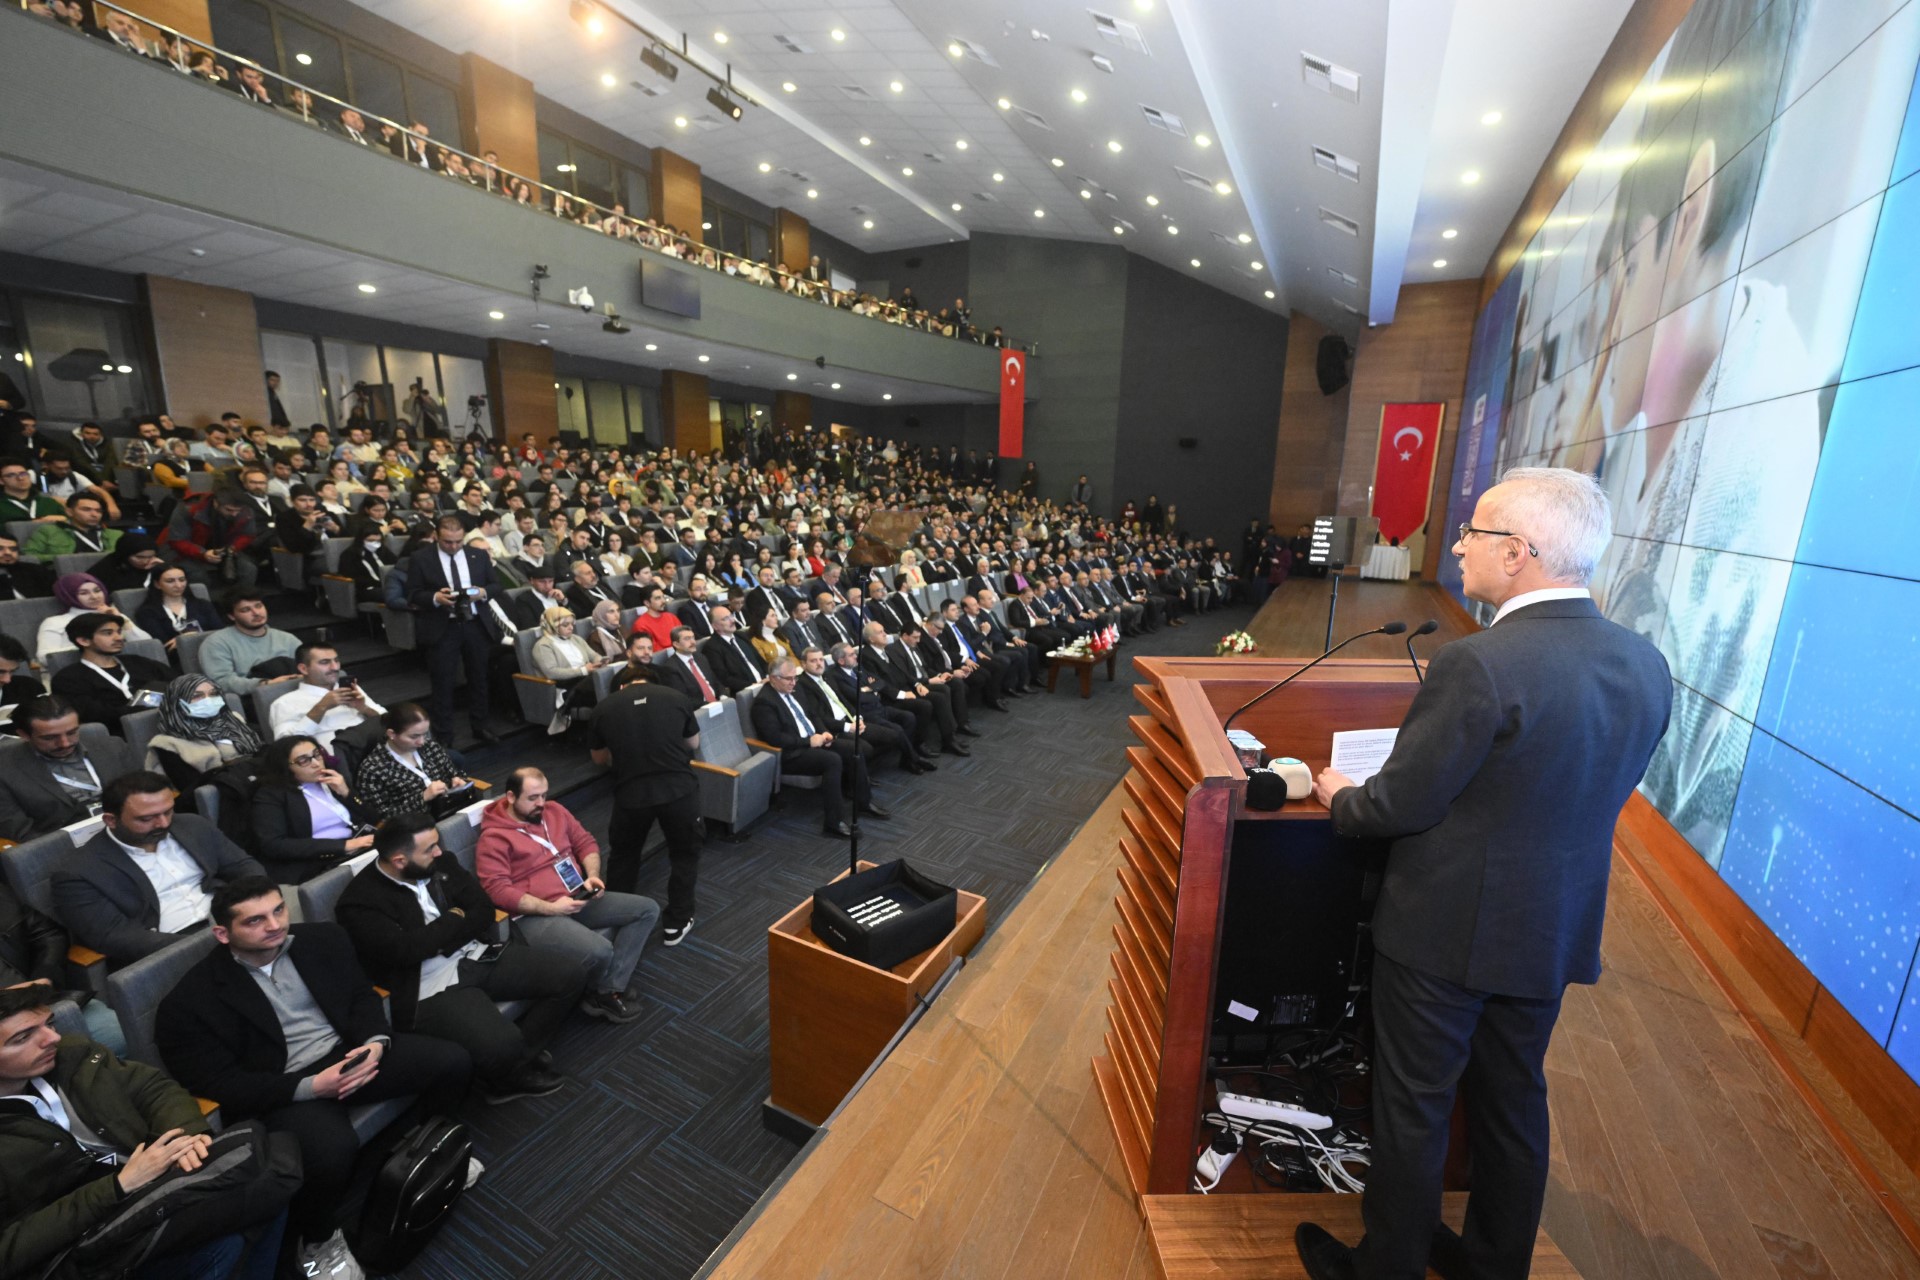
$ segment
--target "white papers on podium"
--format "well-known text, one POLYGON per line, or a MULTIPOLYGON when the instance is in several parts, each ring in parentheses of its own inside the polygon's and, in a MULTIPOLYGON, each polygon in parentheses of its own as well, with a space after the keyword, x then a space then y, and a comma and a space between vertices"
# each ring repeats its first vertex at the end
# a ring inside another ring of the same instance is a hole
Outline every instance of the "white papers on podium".
POLYGON ((1332 739, 1331 768, 1351 779, 1356 785, 1363 784, 1377 773, 1390 755, 1398 733, 1396 728, 1335 732, 1332 739))

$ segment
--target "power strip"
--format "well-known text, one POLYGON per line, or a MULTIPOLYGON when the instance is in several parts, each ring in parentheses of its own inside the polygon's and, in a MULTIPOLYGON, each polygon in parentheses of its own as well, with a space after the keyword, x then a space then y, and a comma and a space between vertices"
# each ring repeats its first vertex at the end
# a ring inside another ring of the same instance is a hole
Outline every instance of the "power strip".
POLYGON ((1269 1100, 1230 1092, 1219 1092, 1217 1102, 1218 1108, 1227 1115, 1248 1121, 1281 1123, 1308 1130, 1324 1130, 1333 1127, 1333 1118, 1303 1108, 1269 1100))
POLYGON ((1239 1152, 1242 1140, 1238 1134, 1229 1131, 1216 1134, 1206 1149, 1202 1151, 1197 1161, 1193 1189, 1201 1194, 1207 1194, 1217 1187, 1226 1170, 1231 1164, 1239 1152))

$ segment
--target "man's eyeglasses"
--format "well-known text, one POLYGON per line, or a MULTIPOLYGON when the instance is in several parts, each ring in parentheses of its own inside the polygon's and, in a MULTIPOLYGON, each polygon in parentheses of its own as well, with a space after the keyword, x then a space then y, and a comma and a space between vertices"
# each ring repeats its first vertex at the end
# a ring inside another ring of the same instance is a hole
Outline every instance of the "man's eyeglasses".
POLYGON ((1531 555, 1537 558, 1538 550, 1521 535, 1508 531, 1475 528, 1469 522, 1462 522, 1458 527, 1458 541, 1465 541, 1469 535, 1478 534, 1487 536, 1504 537, 1522 537, 1523 544, 1531 555))

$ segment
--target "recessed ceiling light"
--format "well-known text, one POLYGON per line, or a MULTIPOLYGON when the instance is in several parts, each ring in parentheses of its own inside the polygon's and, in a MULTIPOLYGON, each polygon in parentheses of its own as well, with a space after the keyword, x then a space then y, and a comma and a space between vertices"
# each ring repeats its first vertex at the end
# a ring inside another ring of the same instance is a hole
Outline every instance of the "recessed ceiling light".
POLYGON ((105 364, 101 365, 102 371, 112 373, 114 366, 110 364, 105 364))
POLYGON ((902 176, 909 177, 913 176, 914 172, 911 166, 903 166, 901 170, 902 176))
POLYGON ((1036 219, 1045 217, 1045 210, 1037 208, 1033 211, 1033 215, 1036 219))
POLYGON ((366 294, 373 294, 377 292, 376 286, 369 283, 362 283, 357 286, 359 292, 366 294))
POLYGON ((890 401, 893 397, 891 393, 883 393, 882 398, 883 400, 890 401))
POLYGON ((834 382, 830 384, 830 388, 834 390, 839 390, 843 385, 839 382, 834 382))
POLYGON ((1120 235, 1124 234, 1124 228, 1117 224, 1112 227, 1114 235, 1120 235))
POLYGON ((996 171, 991 176, 992 181, 996 183, 1000 183, 1004 181, 1004 174, 1000 172, 996 171))
POLYGON ((1223 180, 1215 183, 1214 188, 1219 195, 1227 195, 1231 194, 1232 189, 1229 183, 1223 180))
POLYGON ((1456 238, 1459 233, 1456 228, 1447 228, 1441 233, 1443 239, 1450 240, 1456 238))
POLYGON ((130 365, 122 364, 115 367, 115 371, 120 374, 129 374, 133 371, 130 365))
POLYGON ((1009 99, 1003 96, 998 98, 996 102, 998 109, 1005 111, 1010 109, 1012 105, 1009 99))
POLYGON ((1179 235, 1179 230, 1176 224, 1168 224, 1167 229, 1168 233, 1172 235, 1179 235))
POLYGON ((1202 148, 1209 148, 1212 144, 1212 140, 1209 135, 1202 133, 1194 135, 1194 141, 1196 145, 1202 148))
POLYGON ((874 225, 873 221, 871 219, 863 220, 863 228, 869 230, 873 229, 874 225))
POLYGON ((1264 294, 1265 297, 1270 300, 1274 299, 1277 296, 1273 290, 1266 290, 1264 294))
POLYGON ((1238 243, 1245 244, 1251 243, 1252 238, 1249 233, 1241 232, 1237 237, 1238 243))
POLYGON ((1493 110, 1485 113, 1481 118, 1481 123, 1486 126, 1491 126, 1499 124, 1503 118, 1502 112, 1498 110, 1493 110))
POLYGON ((562 173, 571 173, 575 171, 575 165, 564 163, 556 166, 556 171, 562 173))
POLYGON ((1433 267, 1436 269, 1444 269, 1448 264, 1448 260, 1444 258, 1433 260, 1433 267))
POLYGON ((300 52, 295 55, 295 59, 298 64, 302 66, 309 66, 313 63, 311 55, 304 52, 300 52))
POLYGON ((1076 87, 1071 90, 1069 95, 1071 100, 1077 104, 1084 104, 1087 100, 1087 95, 1084 90, 1076 87))
POLYGON ((846 32, 838 28, 830 30, 830 38, 836 42, 844 42, 846 38, 846 32))
POLYGON ((870 136, 863 135, 857 140, 862 147, 872 146, 872 140, 870 136))
POLYGON ((1157 207, 1160 202, 1157 196, 1149 194, 1145 199, 1145 203, 1151 207, 1157 207))
POLYGON ((961 212, 963 209, 963 205, 959 202, 955 202, 951 205, 951 209, 955 212, 961 212))
POLYGON ((1082 187, 1079 192, 1080 197, 1083 199, 1091 199, 1091 191, 1082 187))
POLYGON ((709 221, 703 221, 700 228, 704 231, 710 231, 712 228, 712 223, 709 221))
POLYGON ((947 51, 951 57, 957 59, 963 57, 965 53, 965 47, 955 40, 947 45, 947 51))
POLYGON ((729 41, 729 36, 723 31, 716 31, 713 36, 714 42, 721 45, 726 45, 729 41))
POLYGON ((706 354, 701 354, 697 356, 698 362, 705 363, 710 361, 710 356, 706 354))
POLYGON ((1257 272, 1264 269, 1264 263, 1258 260, 1255 260, 1250 263, 1250 269, 1257 272))
POLYGON ((809 199, 818 199, 818 193, 817 189, 809 188, 806 193, 806 197, 809 199))
POLYGON ((490 319, 497 321, 505 319, 505 312, 498 310, 491 310, 488 314, 490 319))
POLYGON ((758 166, 759 171, 763 173, 770 173, 772 168, 770 162, 762 161, 758 166))
POLYGON ((1066 165, 1064 159, 1059 157, 1051 157, 1050 164, 1056 168, 1062 168, 1066 165))
POLYGON ((1108 150, 1113 153, 1120 153, 1123 149, 1122 144, 1117 140, 1109 140, 1106 145, 1108 150))
POLYGON ((957 150, 964 151, 968 150, 970 146, 969 142, 965 139, 958 139, 955 144, 957 150))
POLYGON ((658 344, 649 342, 645 344, 645 351, 658 351, 658 344))
POLYGON ((797 85, 791 81, 783 81, 781 87, 784 92, 791 94, 797 92, 797 85))
POLYGON ((1200 259, 1196 258, 1192 258, 1190 261, 1190 265, 1195 268, 1199 268, 1202 264, 1200 259))
POLYGON ((674 117, 673 122, 676 127, 684 129, 688 124, 687 118, 683 115, 674 117))
POLYGON ((1135 8, 1142 13, 1150 12, 1153 7, 1153 0, 1134 0, 1135 8))
POLYGON ((897 79, 889 82, 889 89, 896 94, 904 93, 904 83, 897 79))
POLYGON ((786 376, 786 380, 793 381, 797 380, 799 375, 796 373, 789 372, 786 376))
POLYGON ((1481 173, 1477 170, 1471 169, 1463 172, 1460 176, 1460 181, 1466 185, 1470 185, 1477 184, 1481 179, 1481 173))

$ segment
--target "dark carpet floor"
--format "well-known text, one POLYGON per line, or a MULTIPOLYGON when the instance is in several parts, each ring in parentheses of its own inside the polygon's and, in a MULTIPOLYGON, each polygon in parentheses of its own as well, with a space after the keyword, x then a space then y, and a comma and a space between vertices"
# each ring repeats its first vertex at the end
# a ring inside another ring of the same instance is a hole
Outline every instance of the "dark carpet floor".
MULTIPOLYGON (((821 836, 818 798, 799 791, 740 844, 709 840, 703 854, 695 931, 678 948, 650 948, 632 985, 645 1016, 624 1027, 575 1018, 552 1048, 569 1085, 553 1096, 467 1111, 487 1173, 430 1248, 402 1274, 423 1279, 671 1280, 692 1275, 800 1150, 762 1128, 759 1111, 768 1088, 765 945, 766 927, 846 865, 846 844, 821 836)), ((986 896, 993 918, 1010 909, 1041 867, 1064 846, 1125 773, 1126 716, 1138 710, 1126 655, 1210 653, 1219 635, 1247 624, 1252 609, 1233 606, 1126 643, 1115 684, 1096 674, 1092 698, 1083 702, 1065 678, 1059 691, 1013 701, 1008 715, 975 708, 971 759, 941 756, 939 773, 914 780, 889 767, 880 771, 875 795, 896 816, 863 825, 862 857, 905 857, 934 878, 986 896)), ((538 763, 558 780, 590 778, 584 747, 525 731, 477 762, 489 777, 511 764, 538 763)), ((554 788, 590 829, 604 836, 610 806, 604 781, 554 788)), ((644 865, 640 891, 664 897, 665 859, 655 854, 644 865)))

